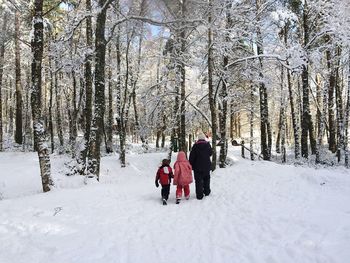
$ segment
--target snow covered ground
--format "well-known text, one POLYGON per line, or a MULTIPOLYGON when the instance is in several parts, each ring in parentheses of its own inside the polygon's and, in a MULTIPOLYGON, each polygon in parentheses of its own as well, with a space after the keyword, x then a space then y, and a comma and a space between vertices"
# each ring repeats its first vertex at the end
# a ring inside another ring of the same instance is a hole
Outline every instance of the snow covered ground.
POLYGON ((101 183, 84 185, 81 176, 67 177, 63 175, 63 157, 53 156, 52 161, 53 174, 57 187, 53 192, 41 193, 41 188, 36 153, 0 153, 0 263, 85 263, 154 262, 249 263, 345 263, 350 261, 350 171, 340 168, 318 169, 277 164, 270 162, 244 160, 239 157, 239 150, 231 149, 229 153, 234 162, 230 168, 216 170, 212 175, 212 194, 199 202, 194 196, 194 184, 191 185, 191 199, 182 201, 179 205, 175 204, 175 186, 172 187, 168 206, 162 206, 160 200, 160 189, 154 186, 154 178, 157 166, 166 153, 131 154, 127 156, 129 164, 127 168, 120 168, 116 155, 102 158, 101 183))

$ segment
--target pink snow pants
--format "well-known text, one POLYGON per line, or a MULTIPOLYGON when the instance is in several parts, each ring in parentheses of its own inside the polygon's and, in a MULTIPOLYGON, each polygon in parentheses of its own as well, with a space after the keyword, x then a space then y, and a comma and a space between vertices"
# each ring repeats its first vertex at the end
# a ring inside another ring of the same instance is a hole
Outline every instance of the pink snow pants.
POLYGON ((182 189, 184 190, 184 194, 186 199, 188 199, 190 194, 190 189, 189 185, 181 186, 182 185, 177 185, 176 193, 176 197, 177 199, 181 199, 182 195, 182 189))

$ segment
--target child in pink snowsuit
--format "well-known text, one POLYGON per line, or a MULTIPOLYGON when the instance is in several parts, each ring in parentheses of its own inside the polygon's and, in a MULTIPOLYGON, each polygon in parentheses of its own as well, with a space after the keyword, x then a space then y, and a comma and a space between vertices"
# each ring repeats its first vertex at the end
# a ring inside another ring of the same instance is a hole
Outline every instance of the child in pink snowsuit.
POLYGON ((190 163, 189 162, 186 157, 185 152, 181 151, 180 151, 177 156, 177 160, 174 165, 175 173, 174 171, 174 176, 173 185, 177 185, 176 196, 176 202, 178 205, 180 201, 182 196, 182 189, 184 190, 185 198, 189 200, 190 193, 190 189, 189 184, 193 182, 192 172, 192 168, 190 163))

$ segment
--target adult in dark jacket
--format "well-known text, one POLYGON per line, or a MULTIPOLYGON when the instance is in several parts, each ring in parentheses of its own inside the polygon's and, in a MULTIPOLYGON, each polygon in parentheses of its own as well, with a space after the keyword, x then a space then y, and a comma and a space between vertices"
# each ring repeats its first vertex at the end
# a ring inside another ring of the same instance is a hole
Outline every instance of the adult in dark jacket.
POLYGON ((210 184, 210 178, 211 162, 210 157, 212 154, 212 149, 210 143, 206 141, 206 138, 203 132, 199 133, 197 142, 193 146, 190 153, 189 160, 191 165, 194 172, 196 195, 197 199, 201 200, 203 198, 203 194, 207 196, 211 193, 210 184))

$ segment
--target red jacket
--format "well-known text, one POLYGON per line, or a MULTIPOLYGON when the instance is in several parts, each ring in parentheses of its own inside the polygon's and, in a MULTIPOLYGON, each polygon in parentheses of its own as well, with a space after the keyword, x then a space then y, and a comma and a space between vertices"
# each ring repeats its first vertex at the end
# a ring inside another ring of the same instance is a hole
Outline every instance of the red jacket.
POLYGON ((159 179, 160 184, 163 185, 169 185, 171 183, 171 179, 173 176, 173 172, 171 167, 167 165, 162 165, 158 170, 157 172, 155 181, 157 182, 159 179))

